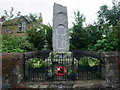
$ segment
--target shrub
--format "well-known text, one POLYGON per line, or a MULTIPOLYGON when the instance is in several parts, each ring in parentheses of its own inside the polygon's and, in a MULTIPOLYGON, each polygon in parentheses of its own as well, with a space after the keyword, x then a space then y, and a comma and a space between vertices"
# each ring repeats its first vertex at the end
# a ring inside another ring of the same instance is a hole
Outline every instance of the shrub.
POLYGON ((35 68, 46 67, 47 65, 47 63, 43 61, 43 59, 38 58, 35 58, 31 59, 31 60, 27 62, 28 67, 31 68, 35 68))
POLYGON ((32 44, 28 42, 28 40, 24 37, 13 36, 8 34, 6 35, 4 35, 2 39, 2 52, 23 52, 30 51, 34 49, 32 44))
POLYGON ((80 59, 79 64, 85 66, 89 65, 91 67, 95 66, 100 64, 100 60, 96 59, 98 58, 88 57, 84 57, 80 59))

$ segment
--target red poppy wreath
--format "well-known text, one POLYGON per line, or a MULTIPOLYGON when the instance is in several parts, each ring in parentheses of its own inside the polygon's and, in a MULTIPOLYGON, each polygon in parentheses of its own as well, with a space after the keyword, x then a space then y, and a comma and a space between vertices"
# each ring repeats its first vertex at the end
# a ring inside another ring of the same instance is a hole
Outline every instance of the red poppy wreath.
POLYGON ((57 66, 56 74, 59 76, 64 76, 66 73, 66 68, 65 68, 61 66, 59 66, 58 68, 57 66))

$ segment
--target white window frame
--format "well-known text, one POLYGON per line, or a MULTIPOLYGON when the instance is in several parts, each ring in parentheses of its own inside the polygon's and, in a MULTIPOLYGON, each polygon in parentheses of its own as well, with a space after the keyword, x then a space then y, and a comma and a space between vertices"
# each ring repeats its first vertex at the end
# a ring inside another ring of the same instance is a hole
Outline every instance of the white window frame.
POLYGON ((26 22, 20 22, 18 25, 18 31, 21 32, 25 32, 26 30, 26 22))

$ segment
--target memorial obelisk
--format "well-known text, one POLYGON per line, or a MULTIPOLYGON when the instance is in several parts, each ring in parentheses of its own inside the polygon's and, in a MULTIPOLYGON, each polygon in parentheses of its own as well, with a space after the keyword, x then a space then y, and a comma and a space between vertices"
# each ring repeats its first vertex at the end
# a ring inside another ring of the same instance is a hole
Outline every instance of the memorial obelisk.
POLYGON ((55 55, 56 53, 59 59, 59 56, 62 54, 64 54, 64 58, 67 57, 65 58, 70 57, 71 57, 71 52, 69 52, 69 36, 68 21, 67 12, 67 8, 59 4, 54 3, 53 12, 53 25, 52 40, 53 52, 51 52, 55 55))
POLYGON ((52 38, 53 42, 52 40, 53 44, 53 51, 56 52, 68 52, 69 50, 69 36, 68 23, 67 12, 67 8, 62 6, 63 5, 61 5, 54 3, 53 12, 53 35, 52 33, 53 37, 52 38))

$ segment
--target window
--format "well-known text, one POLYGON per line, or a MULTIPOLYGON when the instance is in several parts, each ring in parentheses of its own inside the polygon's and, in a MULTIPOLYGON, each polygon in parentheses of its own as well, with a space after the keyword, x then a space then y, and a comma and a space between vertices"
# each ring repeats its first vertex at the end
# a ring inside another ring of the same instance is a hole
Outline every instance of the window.
POLYGON ((18 25, 18 31, 21 32, 25 32, 26 28, 26 22, 20 22, 18 25))

